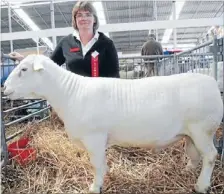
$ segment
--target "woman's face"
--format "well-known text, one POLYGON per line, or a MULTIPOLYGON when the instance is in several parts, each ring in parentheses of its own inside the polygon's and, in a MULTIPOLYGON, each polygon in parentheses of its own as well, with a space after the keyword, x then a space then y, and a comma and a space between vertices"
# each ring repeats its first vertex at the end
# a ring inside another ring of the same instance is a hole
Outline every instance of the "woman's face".
POLYGON ((93 29, 93 25, 95 21, 94 16, 88 11, 81 10, 77 12, 76 17, 76 22, 78 29, 78 30, 87 29, 93 29))

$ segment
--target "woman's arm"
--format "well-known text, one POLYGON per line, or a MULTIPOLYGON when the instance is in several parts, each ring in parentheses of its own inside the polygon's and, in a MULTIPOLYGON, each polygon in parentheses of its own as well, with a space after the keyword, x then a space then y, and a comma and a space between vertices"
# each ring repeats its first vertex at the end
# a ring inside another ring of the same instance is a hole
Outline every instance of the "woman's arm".
MULTIPOLYGON (((60 41, 59 44, 58 44, 50 57, 53 61, 59 65, 62 65, 65 61, 65 59, 63 55, 62 46, 62 41, 60 41)), ((20 61, 24 59, 24 56, 20 54, 17 52, 11 52, 9 55, 10 58, 16 60, 20 61)))
POLYGON ((108 63, 107 70, 107 76, 110 77, 120 78, 119 71, 119 64, 118 55, 116 49, 112 40, 110 40, 107 46, 107 54, 106 59, 108 63))
POLYGON ((57 45, 55 49, 50 57, 51 59, 52 60, 60 66, 63 64, 64 64, 65 60, 65 58, 63 54, 63 50, 62 45, 63 38, 57 45))

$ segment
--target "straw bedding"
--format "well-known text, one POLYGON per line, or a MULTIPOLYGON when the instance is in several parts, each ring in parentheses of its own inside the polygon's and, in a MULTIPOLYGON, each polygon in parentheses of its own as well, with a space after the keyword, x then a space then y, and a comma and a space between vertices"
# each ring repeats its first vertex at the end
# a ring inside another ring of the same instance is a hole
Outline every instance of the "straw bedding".
MULTIPOLYGON (((38 150, 37 160, 33 162, 25 167, 21 167, 13 161, 8 167, 8 173, 2 172, 2 184, 5 189, 3 193, 87 193, 93 177, 92 172, 92 168, 89 162, 88 154, 82 150, 78 150, 68 139, 63 127, 63 123, 54 115, 51 120, 40 124, 32 126, 32 133, 31 131, 32 141, 31 146, 38 150)), ((185 167, 188 159, 184 152, 184 139, 173 146, 157 153, 145 149, 133 148, 126 149, 119 147, 114 147, 107 150, 107 157, 108 165, 110 169, 105 178, 103 189, 103 193, 187 193, 191 192, 201 169, 201 163, 195 171, 185 171, 185 167)), ((212 178, 212 184, 211 193, 224 193, 224 171, 221 167, 220 160, 217 159, 215 169, 212 178)), ((218 134, 221 135, 221 129, 218 134)))

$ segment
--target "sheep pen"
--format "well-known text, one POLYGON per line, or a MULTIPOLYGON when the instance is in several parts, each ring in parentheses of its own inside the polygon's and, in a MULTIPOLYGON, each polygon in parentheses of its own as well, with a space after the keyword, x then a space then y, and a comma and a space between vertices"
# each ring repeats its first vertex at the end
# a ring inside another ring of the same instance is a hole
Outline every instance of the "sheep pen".
MULTIPOLYGON (((37 156, 36 160, 25 167, 21 167, 12 160, 7 167, 7 174, 2 170, 2 187, 4 187, 3 193, 88 193, 88 188, 92 180, 92 168, 89 162, 88 154, 84 151, 76 148, 69 139, 64 129, 63 122, 58 118, 56 114, 52 114, 51 119, 42 123, 31 125, 20 125, 26 129, 32 129, 30 135, 32 138, 31 146, 37 148, 37 156)), ((185 171, 185 167, 188 159, 184 151, 185 140, 183 139, 174 145, 157 153, 155 153, 150 150, 145 149, 113 147, 107 150, 107 161, 109 168, 109 173, 106 175, 103 187, 103 193, 187 193, 193 191, 193 186, 200 171, 201 163, 195 171, 185 171)), ((224 170, 222 169, 220 160, 217 158, 212 177, 212 182, 211 193, 224 193, 224 170)), ((222 132, 221 128, 217 130, 217 136, 221 138, 222 132)))

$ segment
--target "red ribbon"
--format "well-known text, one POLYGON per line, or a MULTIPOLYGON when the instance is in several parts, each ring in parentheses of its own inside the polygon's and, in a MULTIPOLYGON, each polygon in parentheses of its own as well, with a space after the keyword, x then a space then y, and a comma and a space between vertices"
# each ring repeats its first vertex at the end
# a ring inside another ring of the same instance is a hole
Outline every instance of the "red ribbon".
POLYGON ((98 55, 94 57, 92 55, 91 58, 91 73, 92 77, 98 77, 99 75, 99 68, 98 55))

